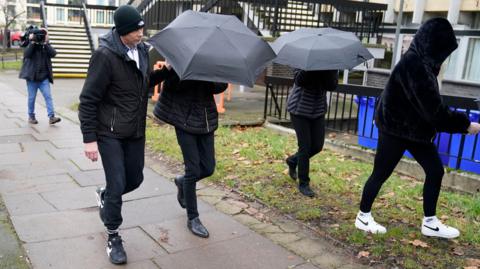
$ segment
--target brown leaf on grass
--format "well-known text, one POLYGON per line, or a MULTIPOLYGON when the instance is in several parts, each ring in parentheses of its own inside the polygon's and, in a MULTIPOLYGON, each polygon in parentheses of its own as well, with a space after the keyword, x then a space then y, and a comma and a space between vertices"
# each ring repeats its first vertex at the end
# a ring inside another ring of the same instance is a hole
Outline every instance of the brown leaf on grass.
POLYGON ((368 258, 370 254, 368 251, 360 251, 357 256, 358 260, 359 259, 363 257, 368 258))
POLYGON ((395 193, 394 192, 390 192, 381 196, 383 198, 391 198, 395 196, 395 193))
POLYGON ((261 160, 256 160, 258 161, 254 161, 253 164, 255 165, 259 165, 263 163, 265 161, 261 160))
POLYGON ((241 146, 244 148, 249 147, 249 144, 247 143, 243 143, 241 146))
POLYGON ((453 254, 459 256, 463 256, 465 254, 463 250, 464 249, 462 249, 458 247, 457 247, 453 249, 453 254))
POLYGON ((243 161, 247 159, 244 157, 240 157, 236 159, 238 160, 236 161, 243 161))
POLYGON ((289 175, 289 169, 288 168, 286 169, 282 172, 284 175, 289 175))
POLYGON ((232 153, 233 155, 234 153, 234 155, 239 153, 241 151, 238 149, 234 149, 232 153))
POLYGON ((465 266, 467 267, 463 267, 463 269, 480 269, 476 266, 465 266))
POLYGON ((420 240, 416 239, 417 240, 409 241, 409 243, 417 247, 428 248, 429 248, 428 244, 420 240))
POLYGON ((247 160, 243 160, 242 163, 247 166, 249 166, 253 163, 251 161, 247 160))
POLYGON ((449 219, 449 217, 445 215, 443 215, 439 218, 444 221, 449 219))
POLYGON ((467 259, 466 260, 466 265, 469 266, 480 267, 480 259, 477 259, 469 258, 467 259))
POLYGON ((238 179, 238 175, 228 175, 223 179, 227 180, 231 180, 238 179))

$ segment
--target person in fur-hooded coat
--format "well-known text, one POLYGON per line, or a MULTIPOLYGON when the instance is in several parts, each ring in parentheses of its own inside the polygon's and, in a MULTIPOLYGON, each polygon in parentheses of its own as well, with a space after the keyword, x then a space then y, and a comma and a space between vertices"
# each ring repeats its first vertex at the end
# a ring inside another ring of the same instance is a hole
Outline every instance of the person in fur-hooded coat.
POLYGON ((459 133, 478 133, 480 128, 478 123, 471 123, 467 114, 453 111, 443 103, 440 94, 437 80, 442 64, 457 47, 457 43, 452 26, 445 18, 435 18, 427 21, 419 28, 409 49, 395 67, 377 104, 376 109, 375 121, 379 129, 378 147, 375 158, 373 171, 364 188, 359 211, 355 223, 356 228, 373 233, 386 233, 386 228, 375 222, 371 214, 371 207, 383 184, 391 174, 407 149, 426 172, 426 177, 423 192, 423 201, 424 217, 421 229, 423 235, 446 238, 454 238, 459 236, 459 231, 455 228, 444 225, 436 217, 436 206, 440 191, 444 169, 436 147, 433 141, 438 132, 459 133))

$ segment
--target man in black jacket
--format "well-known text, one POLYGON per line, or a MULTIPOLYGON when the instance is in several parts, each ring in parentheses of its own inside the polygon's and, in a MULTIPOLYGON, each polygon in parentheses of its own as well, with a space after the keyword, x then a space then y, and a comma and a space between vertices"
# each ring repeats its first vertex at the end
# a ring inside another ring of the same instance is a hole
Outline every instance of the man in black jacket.
POLYGON ((39 89, 45 100, 48 115, 50 124, 54 124, 60 121, 61 119, 55 116, 53 102, 51 94, 50 83, 53 83, 52 65, 51 58, 55 57, 56 53, 55 49, 48 43, 48 33, 46 29, 37 30, 33 33, 29 34, 24 51, 24 55, 23 62, 19 77, 27 81, 28 97, 28 122, 31 124, 37 124, 38 122, 35 116, 35 103, 37 91, 39 89))
POLYGON ((110 261, 115 264, 121 264, 126 263, 127 259, 118 230, 123 220, 121 215, 122 195, 132 191, 139 187, 143 180, 146 117, 147 107, 148 90, 157 80, 158 72, 150 73, 148 54, 148 46, 142 42, 144 21, 136 9, 131 6, 121 6, 114 12, 114 19, 115 27, 105 36, 101 38, 99 47, 92 56, 86 80, 80 98, 79 115, 85 148, 85 156, 95 162, 98 158, 98 151, 101 156, 106 178, 106 188, 97 188, 97 195, 100 217, 106 227, 108 235, 107 250, 110 261))

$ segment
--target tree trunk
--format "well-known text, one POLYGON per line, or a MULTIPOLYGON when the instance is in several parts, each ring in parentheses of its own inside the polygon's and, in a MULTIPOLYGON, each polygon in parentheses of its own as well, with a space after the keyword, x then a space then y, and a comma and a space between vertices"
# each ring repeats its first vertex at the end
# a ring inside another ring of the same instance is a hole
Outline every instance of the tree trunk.
POLYGON ((7 51, 8 43, 7 45, 8 39, 7 33, 8 34, 9 34, 8 31, 8 26, 6 26, 3 30, 3 40, 2 45, 3 43, 3 47, 2 51, 5 53, 7 51))

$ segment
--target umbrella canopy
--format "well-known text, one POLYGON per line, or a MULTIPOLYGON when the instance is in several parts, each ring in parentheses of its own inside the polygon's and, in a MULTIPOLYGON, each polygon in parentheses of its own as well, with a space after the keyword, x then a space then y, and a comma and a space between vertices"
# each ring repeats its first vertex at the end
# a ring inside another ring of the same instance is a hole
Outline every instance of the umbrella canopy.
POLYGON ((338 30, 331 28, 301 28, 292 32, 284 34, 275 41, 272 46, 277 56, 274 62, 309 71, 316 70, 329 70, 350 69, 374 57, 361 43, 353 33, 338 30))
POLYGON ((200 80, 220 82, 226 82, 243 85, 253 86, 257 76, 261 73, 267 64, 274 58, 275 54, 269 45, 255 34, 234 16, 205 13, 188 10, 181 14, 164 29, 147 41, 167 59, 182 80, 200 80))

